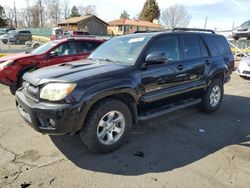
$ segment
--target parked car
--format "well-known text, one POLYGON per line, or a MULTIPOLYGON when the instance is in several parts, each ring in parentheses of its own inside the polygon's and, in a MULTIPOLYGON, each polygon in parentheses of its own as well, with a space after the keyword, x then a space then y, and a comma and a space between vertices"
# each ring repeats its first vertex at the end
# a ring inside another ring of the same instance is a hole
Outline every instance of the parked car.
POLYGON ((1 28, 0 31, 0 36, 8 33, 8 31, 15 30, 15 28, 1 28))
POLYGON ((238 67, 236 72, 242 77, 245 78, 250 78, 250 56, 246 56, 248 57, 243 58, 240 63, 238 67))
POLYGON ((0 83, 9 86, 12 94, 14 94, 17 89, 21 86, 22 78, 23 74, 28 71, 52 65, 59 64, 71 61, 79 60, 84 59, 97 47, 105 40, 100 40, 88 38, 72 38, 70 39, 63 39, 52 41, 41 46, 30 52, 11 55, 5 56, 0 58, 0 83))
POLYGON ((23 119, 37 131, 46 134, 74 134, 79 132, 84 144, 91 150, 95 152, 109 152, 119 147, 124 141, 130 132, 131 126, 139 121, 145 121, 179 109, 195 105, 199 105, 201 109, 207 112, 212 112, 218 109, 223 99, 223 85, 230 80, 230 75, 234 69, 234 59, 227 41, 224 37, 209 30, 187 29, 179 29, 172 32, 152 33, 144 33, 128 35, 112 38, 98 48, 84 61, 73 62, 49 67, 26 73, 23 78, 23 85, 16 93, 16 105, 23 119))
POLYGON ((1 38, 2 42, 7 45, 8 41, 12 43, 19 44, 23 44, 28 41, 32 41, 32 35, 30 31, 28 30, 11 30, 6 34, 4 34, 1 38))
POLYGON ((249 41, 250 39, 250 20, 249 20, 245 22, 239 27, 236 27, 233 32, 232 35, 235 40, 239 40, 238 39, 243 37, 248 39, 249 41))

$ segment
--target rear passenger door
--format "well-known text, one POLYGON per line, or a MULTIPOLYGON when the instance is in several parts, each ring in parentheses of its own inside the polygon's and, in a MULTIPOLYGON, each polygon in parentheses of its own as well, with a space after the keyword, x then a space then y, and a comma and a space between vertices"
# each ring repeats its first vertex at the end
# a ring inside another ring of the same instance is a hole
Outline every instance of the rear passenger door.
POLYGON ((187 83, 189 83, 195 87, 203 87, 205 84, 205 74, 206 66, 210 64, 210 56, 207 47, 204 42, 199 36, 187 35, 186 36, 182 36, 183 56, 183 62, 185 63, 187 70, 186 74, 187 78, 187 83))

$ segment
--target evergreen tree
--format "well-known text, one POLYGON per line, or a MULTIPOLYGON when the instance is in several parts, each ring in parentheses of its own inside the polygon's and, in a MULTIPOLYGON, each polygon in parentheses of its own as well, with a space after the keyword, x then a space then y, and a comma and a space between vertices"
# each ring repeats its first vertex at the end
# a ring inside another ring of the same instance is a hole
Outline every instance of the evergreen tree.
POLYGON ((80 17, 81 16, 79 12, 77 7, 75 6, 73 6, 71 10, 70 17, 69 15, 70 18, 75 17, 80 17))
POLYGON ((7 26, 7 21, 4 8, 0 5, 0 28, 3 27, 7 26))
POLYGON ((126 10, 125 10, 121 13, 120 18, 123 19, 129 19, 130 16, 126 10))
POLYGON ((142 10, 139 17, 140 20, 148 21, 152 22, 155 19, 159 19, 160 15, 160 9, 157 2, 155 1, 157 0, 146 0, 146 1, 142 10))

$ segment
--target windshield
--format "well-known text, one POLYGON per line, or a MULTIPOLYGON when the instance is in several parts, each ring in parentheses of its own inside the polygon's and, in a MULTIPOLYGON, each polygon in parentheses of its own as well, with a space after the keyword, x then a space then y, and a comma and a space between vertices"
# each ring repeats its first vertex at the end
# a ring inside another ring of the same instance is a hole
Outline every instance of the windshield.
POLYGON ((128 64, 130 65, 135 63, 136 60, 143 48, 147 42, 151 37, 152 36, 141 36, 143 37, 137 36, 124 36, 122 37, 116 37, 106 42, 94 51, 89 57, 89 59, 98 60, 109 61, 117 63, 121 63, 128 64))
POLYGON ((32 51, 31 53, 30 51, 31 54, 36 55, 42 54, 46 52, 58 44, 59 43, 55 41, 51 41, 53 42, 50 42, 40 46, 32 51))

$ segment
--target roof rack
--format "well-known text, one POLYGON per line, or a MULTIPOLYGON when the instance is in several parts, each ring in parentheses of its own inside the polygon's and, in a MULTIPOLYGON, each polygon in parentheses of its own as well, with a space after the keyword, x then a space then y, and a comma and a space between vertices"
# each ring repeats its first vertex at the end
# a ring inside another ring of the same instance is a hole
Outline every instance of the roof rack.
POLYGON ((210 32, 214 34, 215 34, 214 30, 205 29, 191 28, 181 28, 177 27, 173 29, 172 28, 172 32, 177 31, 191 31, 206 32, 210 32))

